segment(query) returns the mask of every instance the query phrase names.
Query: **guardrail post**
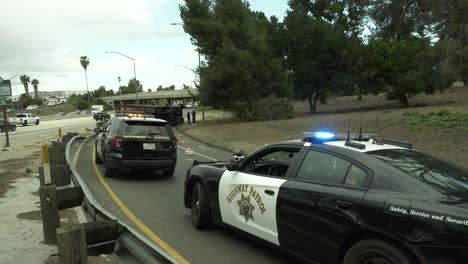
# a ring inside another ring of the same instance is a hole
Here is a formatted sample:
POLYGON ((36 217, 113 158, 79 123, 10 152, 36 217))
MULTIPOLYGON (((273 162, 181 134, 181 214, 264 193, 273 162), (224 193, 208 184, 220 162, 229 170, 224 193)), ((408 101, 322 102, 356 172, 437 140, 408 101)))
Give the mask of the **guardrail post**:
POLYGON ((88 264, 87 255, 87 248, 86 243, 85 228, 81 225, 73 225, 62 227, 57 229, 57 236, 59 259, 59 264, 88 264))
POLYGON ((66 163, 65 152, 65 148, 63 143, 57 142, 52 142, 52 146, 48 148, 49 155, 50 169, 52 177, 52 182, 59 186, 69 185, 71 182, 69 169, 66 163))
POLYGON ((56 244, 56 230, 60 225, 60 221, 59 210, 57 202, 57 191, 55 185, 46 185, 40 187, 39 190, 41 209, 42 220, 43 224, 44 236, 44 242, 47 244, 56 244))

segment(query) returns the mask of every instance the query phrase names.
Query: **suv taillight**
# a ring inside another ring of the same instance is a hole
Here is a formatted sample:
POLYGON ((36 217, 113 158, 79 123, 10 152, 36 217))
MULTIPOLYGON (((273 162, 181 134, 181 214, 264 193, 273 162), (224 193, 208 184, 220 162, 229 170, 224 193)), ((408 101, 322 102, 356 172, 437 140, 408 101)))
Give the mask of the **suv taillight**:
POLYGON ((123 138, 119 136, 113 136, 112 139, 113 143, 116 148, 122 148, 123 146, 123 138))
POLYGON ((171 142, 171 148, 176 149, 177 149, 178 140, 176 139, 172 139, 171 142))

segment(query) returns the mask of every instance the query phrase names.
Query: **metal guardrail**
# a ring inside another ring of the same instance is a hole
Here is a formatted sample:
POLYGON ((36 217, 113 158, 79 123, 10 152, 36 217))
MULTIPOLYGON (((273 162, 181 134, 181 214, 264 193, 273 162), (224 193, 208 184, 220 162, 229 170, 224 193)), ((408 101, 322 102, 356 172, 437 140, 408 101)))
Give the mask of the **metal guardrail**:
POLYGON ((83 139, 87 139, 82 136, 74 136, 67 144, 65 153, 67 162, 72 172, 72 180, 75 185, 81 187, 85 196, 83 202, 83 206, 86 214, 91 217, 94 221, 101 220, 117 220, 120 226, 119 240, 117 241, 114 253, 120 257, 124 263, 152 263, 159 264, 180 263, 171 256, 160 247, 112 214, 99 204, 90 191, 74 166, 71 155, 71 147, 76 140, 83 139))

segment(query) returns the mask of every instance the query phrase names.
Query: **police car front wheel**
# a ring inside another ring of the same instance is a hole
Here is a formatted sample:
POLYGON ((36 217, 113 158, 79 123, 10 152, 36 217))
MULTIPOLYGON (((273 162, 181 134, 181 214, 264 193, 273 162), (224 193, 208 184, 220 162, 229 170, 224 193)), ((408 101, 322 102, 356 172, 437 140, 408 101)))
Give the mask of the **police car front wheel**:
POLYGON ((209 227, 211 223, 210 214, 210 210, 208 202, 208 198, 207 193, 203 185, 198 181, 194 186, 192 193, 191 207, 192 223, 196 229, 204 229, 209 227))
POLYGON ((346 254, 342 264, 363 264, 361 263, 370 264, 413 264, 413 261, 401 250, 397 247, 390 243, 385 242, 380 240, 365 240, 358 242, 351 247, 346 254))

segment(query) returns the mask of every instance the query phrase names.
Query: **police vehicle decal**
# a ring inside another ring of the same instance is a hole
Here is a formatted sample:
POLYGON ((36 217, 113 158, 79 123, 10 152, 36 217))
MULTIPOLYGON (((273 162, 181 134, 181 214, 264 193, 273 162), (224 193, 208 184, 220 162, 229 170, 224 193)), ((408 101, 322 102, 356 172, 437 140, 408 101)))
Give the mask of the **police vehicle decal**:
POLYGON ((221 213, 221 220, 225 223, 273 243, 279 245, 276 215, 276 207, 279 190, 281 186, 287 180, 256 175, 235 171, 225 171, 221 177, 219 185, 219 205, 221 213))

